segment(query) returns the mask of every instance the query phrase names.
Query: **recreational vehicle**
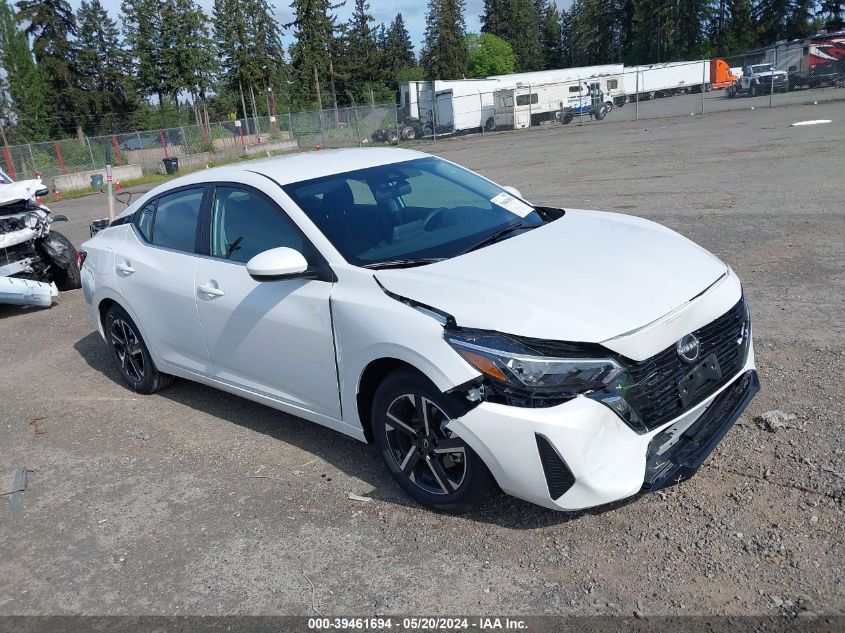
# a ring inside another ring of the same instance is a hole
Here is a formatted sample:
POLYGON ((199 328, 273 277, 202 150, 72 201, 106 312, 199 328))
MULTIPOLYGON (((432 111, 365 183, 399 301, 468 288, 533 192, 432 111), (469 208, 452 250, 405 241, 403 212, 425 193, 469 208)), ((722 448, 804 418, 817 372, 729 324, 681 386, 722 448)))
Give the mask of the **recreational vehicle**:
POLYGON ((567 124, 577 115, 588 115, 598 120, 602 120, 608 111, 605 94, 602 89, 603 78, 584 79, 531 86, 526 85, 496 91, 494 98, 495 109, 494 120, 495 127, 499 129, 516 129, 539 125, 546 121, 558 120, 567 124))

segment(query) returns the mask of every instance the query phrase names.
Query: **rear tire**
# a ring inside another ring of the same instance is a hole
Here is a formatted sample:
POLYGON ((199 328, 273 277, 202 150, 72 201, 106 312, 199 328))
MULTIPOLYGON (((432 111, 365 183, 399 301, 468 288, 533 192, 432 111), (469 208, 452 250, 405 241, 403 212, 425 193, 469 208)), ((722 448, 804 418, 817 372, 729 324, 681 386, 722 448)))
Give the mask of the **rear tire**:
POLYGON ((106 312, 103 325, 107 343, 112 357, 122 378, 129 388, 140 394, 151 394, 171 384, 176 379, 172 376, 158 371, 154 363, 134 321, 120 305, 114 304, 106 312))
POLYGON ((377 389, 373 401, 371 424, 375 442, 390 472, 402 489, 418 503, 440 511, 455 513, 467 512, 480 502, 492 489, 494 480, 486 466, 474 451, 446 427, 448 421, 465 413, 466 407, 459 397, 442 393, 420 373, 410 369, 400 369, 388 375, 377 389))

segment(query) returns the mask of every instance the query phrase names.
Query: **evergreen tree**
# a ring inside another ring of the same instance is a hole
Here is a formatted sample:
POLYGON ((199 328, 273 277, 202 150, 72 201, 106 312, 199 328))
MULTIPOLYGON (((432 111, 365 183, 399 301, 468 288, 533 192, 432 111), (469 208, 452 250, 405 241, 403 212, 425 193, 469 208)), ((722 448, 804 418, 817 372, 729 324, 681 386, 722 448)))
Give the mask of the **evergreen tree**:
POLYGON ((726 54, 733 54, 741 53, 756 46, 758 42, 758 27, 753 15, 752 6, 750 0, 727 0, 728 15, 725 28, 726 34, 726 54))
POLYGON ((567 68, 575 65, 574 59, 573 42, 573 26, 572 15, 578 11, 580 6, 580 0, 574 0, 569 11, 565 10, 561 12, 560 28, 561 42, 562 67, 567 68))
POLYGON ((429 0, 426 21, 425 40, 421 58, 421 62, 429 79, 459 79, 465 75, 468 54, 465 41, 464 0, 429 0))
POLYGON ((166 28, 170 45, 166 51, 166 63, 170 77, 170 85, 171 97, 178 107, 179 93, 186 92, 191 95, 193 103, 199 98, 204 98, 211 85, 212 79, 218 67, 208 27, 208 19, 201 7, 192 0, 168 0, 168 16, 172 16, 172 25, 166 28))
POLYGON ((545 66, 541 38, 541 17, 537 5, 530 0, 484 0, 484 12, 481 17, 482 31, 500 37, 509 43, 517 56, 519 71, 539 70, 545 66))
POLYGON ((48 115, 55 130, 67 133, 74 132, 81 136, 82 103, 76 81, 78 74, 76 67, 76 51, 71 42, 76 33, 76 22, 74 14, 66 0, 20 0, 17 5, 19 9, 18 19, 21 24, 26 24, 25 33, 32 38, 34 56, 47 88, 45 99, 48 115))
POLYGON ((375 35, 371 25, 373 19, 369 12, 369 4, 367 0, 355 0, 355 5, 346 30, 346 48, 344 57, 343 74, 346 81, 346 92, 350 94, 356 102, 368 101, 372 99, 374 82, 378 80, 378 72, 381 64, 380 53, 375 40, 375 35))
POLYGON ((816 4, 815 0, 793 0, 785 24, 785 34, 787 39, 795 39, 805 37, 815 32, 813 25, 813 15, 816 4))
POLYGON ((683 60, 696 60, 705 54, 705 47, 706 35, 705 26, 710 16, 710 0, 678 0, 675 5, 675 14, 673 18, 674 28, 672 34, 672 42, 671 53, 674 59, 683 60))
POLYGON ((404 70, 416 67, 416 59, 412 43, 401 13, 398 13, 385 32, 384 41, 382 47, 382 57, 386 75, 390 81, 397 82, 399 74, 404 70))
POLYGON ((561 24, 562 16, 555 3, 550 0, 543 9, 541 27, 541 38, 543 51, 544 69, 555 69, 564 67, 564 56, 561 24))
POLYGON ((13 138, 24 140, 39 140, 47 137, 49 131, 45 103, 45 81, 34 61, 27 36, 17 28, 16 16, 5 0, 0 0, 0 63, 6 72, 3 85, 3 110, 0 114, 6 120, 0 124, 14 125, 13 138))
POLYGON ((328 0, 293 0, 291 4, 294 14, 294 21, 286 26, 293 27, 295 42, 290 48, 291 66, 291 98, 298 104, 314 103, 319 88, 321 101, 325 107, 328 90, 334 79, 331 69, 336 51, 335 33, 337 29, 334 16, 331 12, 338 6, 329 4, 328 0))
POLYGON ((99 0, 82 0, 77 16, 78 29, 77 50, 77 65, 80 87, 86 110, 86 125, 89 129, 109 131, 128 124, 129 114, 135 107, 136 101, 128 89, 127 75, 128 59, 120 44, 118 27, 99 0))
POLYGON ((577 11, 571 14, 571 25, 572 41, 576 65, 589 65, 619 62, 622 54, 620 37, 621 7, 619 0, 581 0, 577 5, 577 11))
POLYGON ((841 0, 822 0, 820 8, 820 14, 825 16, 825 28, 829 31, 837 31, 845 28, 845 1, 841 0))
POLYGON ((163 117, 166 107, 166 102, 173 89, 174 81, 167 51, 170 45, 170 38, 168 31, 175 22, 166 0, 123 0, 121 7, 123 18, 123 29, 125 41, 133 70, 132 78, 136 91, 145 96, 156 95, 160 111, 163 117))
POLYGON ((791 0, 760 0, 757 4, 755 8, 756 15, 760 30, 760 38, 762 43, 772 43, 785 38, 787 33, 787 19, 790 12, 791 0))

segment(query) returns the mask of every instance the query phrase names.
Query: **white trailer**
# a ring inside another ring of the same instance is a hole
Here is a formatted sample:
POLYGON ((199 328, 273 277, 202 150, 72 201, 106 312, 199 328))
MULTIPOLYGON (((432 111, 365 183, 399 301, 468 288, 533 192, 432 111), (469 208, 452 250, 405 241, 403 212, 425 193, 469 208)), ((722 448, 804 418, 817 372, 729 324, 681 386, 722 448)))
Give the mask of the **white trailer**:
POLYGON ((698 92, 709 89, 710 81, 710 63, 708 59, 688 62, 675 62, 625 67, 625 82, 628 92, 629 100, 634 100, 636 94, 641 100, 690 92, 698 92))
POLYGON ((620 105, 624 103, 622 85, 622 64, 607 65, 561 69, 495 76, 481 79, 414 81, 401 84, 399 89, 400 109, 400 122, 415 128, 418 133, 427 136, 434 134, 452 134, 484 128, 492 129, 494 122, 494 107, 493 94, 497 89, 512 88, 524 83, 538 84, 567 81, 598 75, 618 75, 615 86, 606 92, 620 105))

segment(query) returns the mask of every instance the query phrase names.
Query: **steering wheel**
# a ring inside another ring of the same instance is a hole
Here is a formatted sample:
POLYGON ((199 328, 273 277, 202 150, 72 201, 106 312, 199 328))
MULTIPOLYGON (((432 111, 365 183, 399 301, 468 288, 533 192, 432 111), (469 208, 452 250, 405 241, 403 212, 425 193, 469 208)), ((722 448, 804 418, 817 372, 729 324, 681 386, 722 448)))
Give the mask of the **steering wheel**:
POLYGON ((423 223, 423 231, 431 231, 439 227, 444 214, 448 209, 444 207, 440 207, 428 213, 423 223))

